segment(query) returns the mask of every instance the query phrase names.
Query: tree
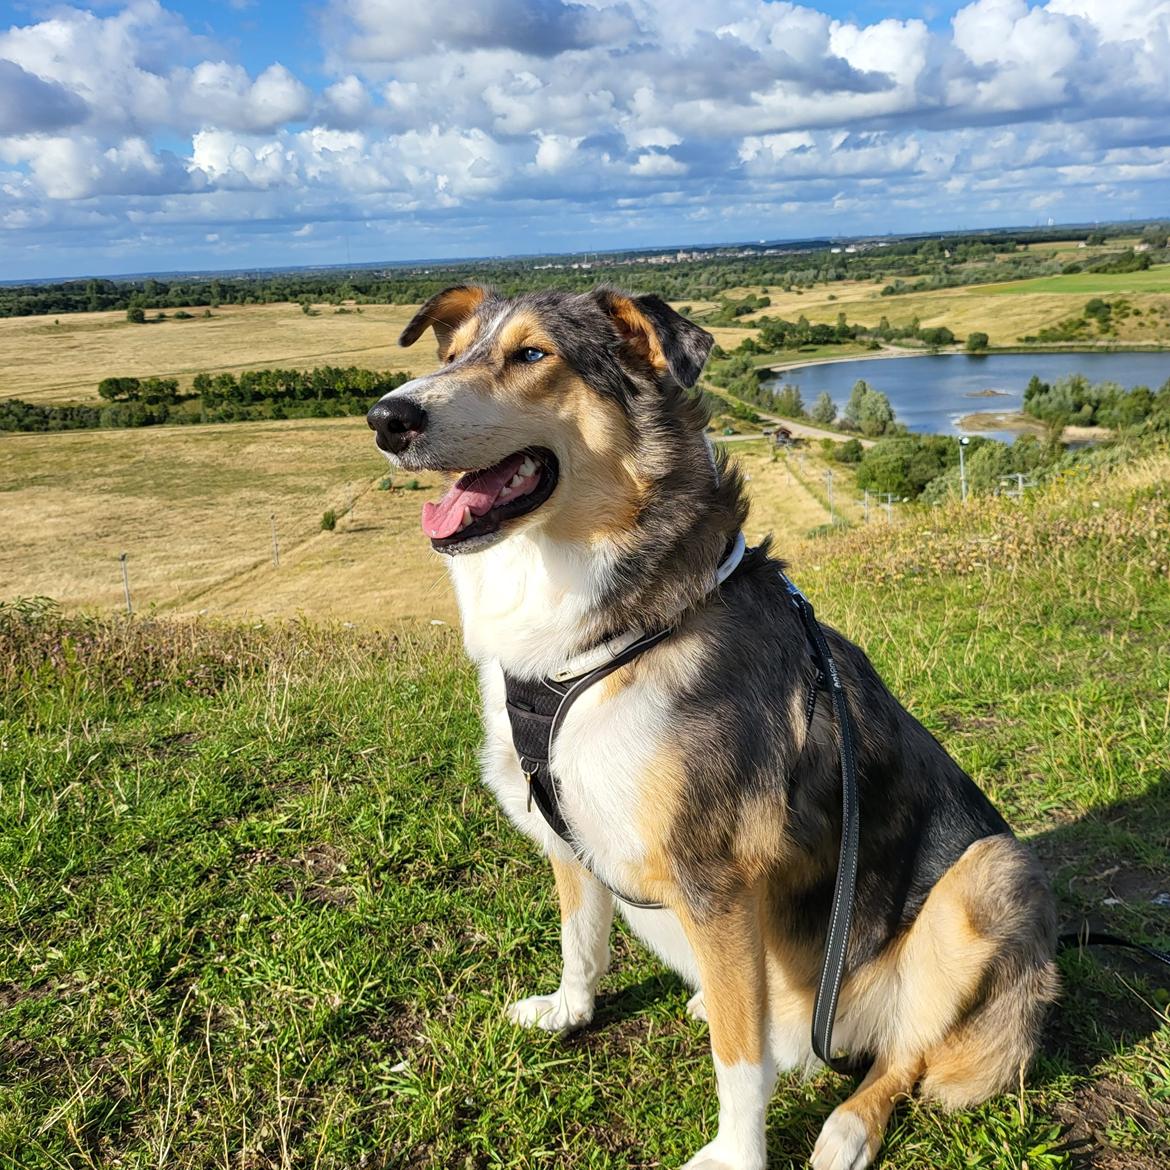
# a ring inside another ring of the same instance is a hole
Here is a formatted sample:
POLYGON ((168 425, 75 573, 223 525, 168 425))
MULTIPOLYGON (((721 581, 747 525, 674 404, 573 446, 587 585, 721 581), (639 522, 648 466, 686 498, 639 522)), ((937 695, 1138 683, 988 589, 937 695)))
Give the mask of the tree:
POLYGON ((919 330, 919 337, 931 348, 936 348, 954 343, 955 338, 953 333, 948 327, 932 327, 919 330))
POLYGON ((837 408, 827 391, 821 393, 814 403, 810 413, 812 420, 822 425, 831 425, 837 420, 837 408))
POLYGON ((127 309, 126 315, 127 321, 137 324, 141 324, 145 323, 145 312, 143 308, 135 306, 127 309))
POLYGON ((863 433, 870 436, 883 435, 894 422, 894 412, 887 396, 871 388, 861 401, 859 420, 863 433))
POLYGON ((860 428, 861 416, 861 406, 865 396, 871 391, 866 380, 860 379, 855 382, 843 413, 844 420, 855 428, 860 428))
POLYGON ((968 353, 979 353, 987 350, 989 343, 989 338, 987 333, 983 332, 972 332, 966 337, 965 348, 968 353))
POLYGON ((139 397, 141 383, 136 377, 107 377, 100 382, 97 389, 99 396, 111 402, 135 400, 139 397))
POLYGON ((779 391, 775 393, 774 399, 776 412, 786 417, 804 417, 805 411, 803 400, 799 387, 791 384, 785 383, 779 391))

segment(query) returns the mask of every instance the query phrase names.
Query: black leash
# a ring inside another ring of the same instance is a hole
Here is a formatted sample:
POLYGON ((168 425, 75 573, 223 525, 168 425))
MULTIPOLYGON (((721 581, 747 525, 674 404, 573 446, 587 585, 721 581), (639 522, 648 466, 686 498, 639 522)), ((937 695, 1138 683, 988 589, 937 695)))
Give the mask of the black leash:
POLYGON ((826 943, 814 1005, 811 1041, 814 1053, 825 1064, 839 1072, 853 1071, 853 1064, 832 1057, 832 1034, 845 965, 855 897, 859 850, 859 800, 857 784, 854 725, 840 677, 827 640, 810 602, 787 576, 780 573, 791 603, 798 614, 814 652, 814 659, 831 695, 841 737, 841 772, 842 822, 839 860, 826 943))
POLYGON ((1075 948, 1079 949, 1088 946, 1106 946, 1122 948, 1138 951, 1157 961, 1170 966, 1170 953, 1148 945, 1106 932, 1088 930, 1086 925, 1081 931, 1064 933, 1058 937, 1057 944, 1059 949, 1064 950, 1075 948))

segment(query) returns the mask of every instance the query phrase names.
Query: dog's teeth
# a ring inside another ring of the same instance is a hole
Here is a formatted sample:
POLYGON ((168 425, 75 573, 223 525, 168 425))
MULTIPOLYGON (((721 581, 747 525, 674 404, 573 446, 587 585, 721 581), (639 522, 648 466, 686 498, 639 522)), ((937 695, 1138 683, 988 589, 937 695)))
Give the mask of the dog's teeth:
POLYGON ((468 527, 472 522, 472 515, 469 506, 465 505, 462 518, 461 527, 468 527))
POLYGON ((519 476, 526 477, 532 475, 537 468, 531 458, 526 458, 519 468, 519 476))
POLYGON ((511 479, 508 486, 513 487, 519 487, 523 482, 524 476, 517 472, 511 479))

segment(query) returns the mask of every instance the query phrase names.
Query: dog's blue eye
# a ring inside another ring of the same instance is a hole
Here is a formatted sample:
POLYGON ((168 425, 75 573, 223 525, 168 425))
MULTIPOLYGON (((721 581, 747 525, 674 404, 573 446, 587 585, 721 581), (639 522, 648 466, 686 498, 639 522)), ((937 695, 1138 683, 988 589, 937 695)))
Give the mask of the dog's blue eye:
POLYGON ((527 363, 533 363, 538 361, 546 356, 545 351, 534 347, 527 347, 518 351, 517 356, 520 361, 527 363))

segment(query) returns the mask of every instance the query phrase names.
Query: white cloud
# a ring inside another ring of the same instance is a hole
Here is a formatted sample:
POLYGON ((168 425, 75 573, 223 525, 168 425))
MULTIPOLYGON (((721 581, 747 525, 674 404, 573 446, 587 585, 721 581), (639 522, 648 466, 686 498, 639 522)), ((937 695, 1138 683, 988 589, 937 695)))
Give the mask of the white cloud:
MULTIPOLYGON (((1170 159, 1170 0, 974 0, 933 31, 922 19, 841 20, 807 5, 756 0, 580 0, 431 1, 327 0, 320 62, 244 67, 156 0, 130 0, 121 7, 55 8, 50 17, 0 32, 0 161, 0 223, 30 230, 151 231, 164 240, 166 225, 190 224, 230 245, 223 223, 290 234, 325 220, 412 224, 412 232, 446 230, 453 244, 476 237, 497 251, 512 232, 529 247, 532 233, 676 231, 680 222, 751 226, 749 234, 802 234, 783 218, 813 209, 827 222, 885 228, 895 207, 913 207, 915 227, 932 215, 945 223, 1046 199, 1059 185, 1061 213, 1108 200, 1101 188, 1155 205, 1170 159)), ((307 247, 328 234, 316 229, 301 237, 307 247)))
POLYGON ((269 131, 306 117, 312 105, 312 93, 280 63, 270 65, 253 81, 242 67, 224 62, 203 61, 192 70, 177 72, 172 77, 172 88, 184 121, 189 125, 214 125, 254 132, 269 131))
POLYGON ((644 177, 658 178, 682 176, 687 173, 687 166, 668 154, 656 152, 648 152, 639 156, 630 169, 632 174, 644 177))

